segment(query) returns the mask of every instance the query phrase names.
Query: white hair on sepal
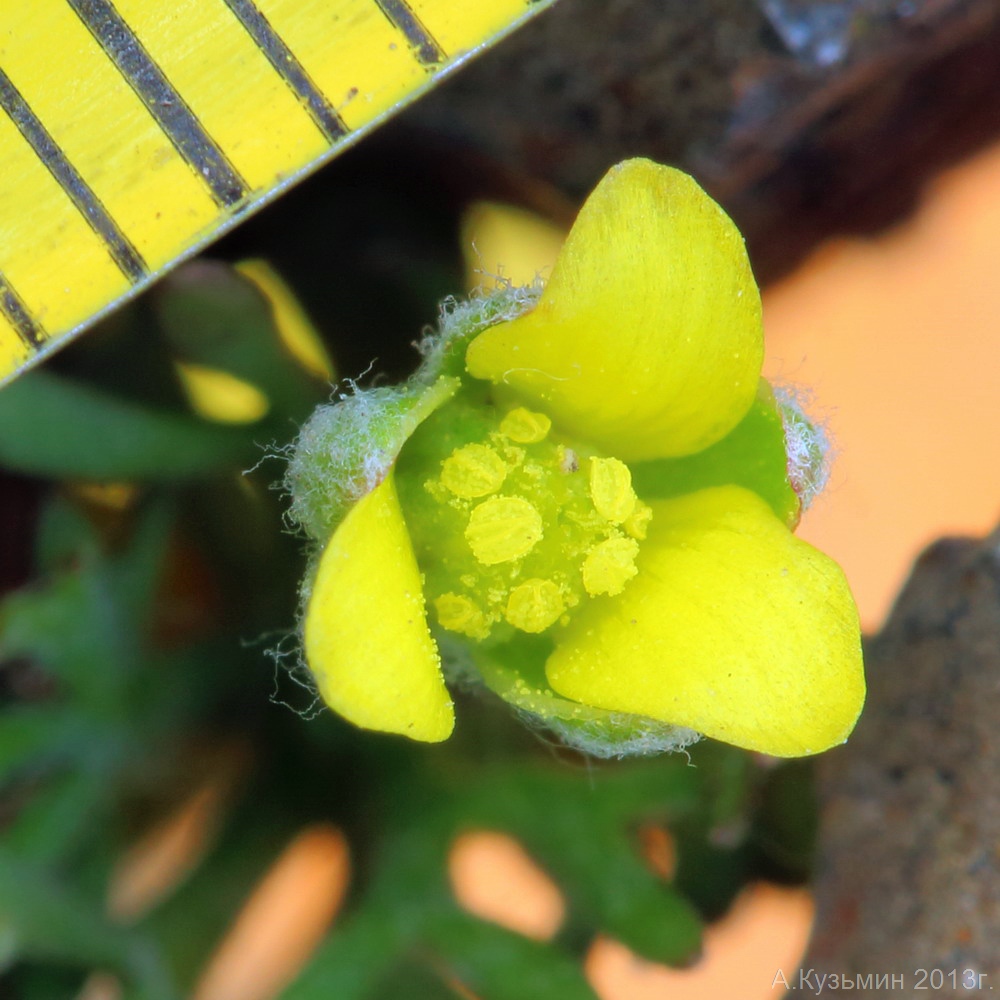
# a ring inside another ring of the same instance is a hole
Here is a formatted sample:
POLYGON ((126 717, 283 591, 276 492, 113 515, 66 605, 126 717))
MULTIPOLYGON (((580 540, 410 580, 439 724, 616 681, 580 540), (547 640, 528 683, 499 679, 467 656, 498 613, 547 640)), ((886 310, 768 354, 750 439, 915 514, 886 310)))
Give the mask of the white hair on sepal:
POLYGON ((450 296, 441 302, 437 327, 425 330, 423 338, 415 345, 425 360, 415 378, 425 381, 434 378, 442 369, 448 357, 454 349, 490 327, 522 316, 536 305, 545 285, 539 276, 530 285, 516 286, 506 279, 494 275, 499 287, 491 290, 476 288, 466 300, 450 296))
POLYGON ((813 403, 810 390, 788 385, 774 385, 773 390, 783 423, 788 479, 801 504, 803 514, 825 488, 829 480, 833 456, 832 443, 825 424, 807 415, 806 410, 813 403))
POLYGON ((549 730, 567 746, 597 759, 619 759, 682 752, 702 738, 701 734, 689 728, 671 725, 647 718, 624 713, 609 713, 604 720, 572 721, 541 717, 521 709, 514 709, 528 728, 549 730))

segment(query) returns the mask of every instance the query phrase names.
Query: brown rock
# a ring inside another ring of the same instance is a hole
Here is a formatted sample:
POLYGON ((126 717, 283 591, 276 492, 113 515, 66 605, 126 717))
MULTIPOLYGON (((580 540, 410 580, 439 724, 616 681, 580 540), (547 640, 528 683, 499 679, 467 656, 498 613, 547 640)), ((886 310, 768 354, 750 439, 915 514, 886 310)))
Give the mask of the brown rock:
MULTIPOLYGON (((985 541, 941 540, 921 555, 884 631, 870 645, 868 660, 869 698, 860 724, 848 743, 827 755, 819 764, 822 827, 819 857, 817 930, 804 968, 840 975, 899 974, 912 996, 968 997, 1000 991, 1000 630, 1000 532, 985 541)), ((881 996, 885 990, 853 990, 854 997, 881 996)))
POLYGON ((474 150, 515 173, 547 182, 578 201, 614 162, 638 154, 687 169, 726 207, 748 240, 758 278, 765 283, 784 275, 823 238, 840 233, 874 233, 909 213, 928 177, 996 137, 1000 129, 1000 2, 994 0, 688 0, 561 0, 409 110, 405 122, 474 150))

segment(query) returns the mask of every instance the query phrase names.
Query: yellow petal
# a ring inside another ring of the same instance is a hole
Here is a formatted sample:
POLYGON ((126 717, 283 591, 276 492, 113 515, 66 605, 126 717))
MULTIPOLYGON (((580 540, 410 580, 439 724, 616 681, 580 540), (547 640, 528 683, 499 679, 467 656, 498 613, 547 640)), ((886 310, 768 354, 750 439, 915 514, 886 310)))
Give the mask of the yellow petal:
POLYGON ((473 202, 463 214, 461 241, 466 270, 466 288, 471 289, 500 283, 488 280, 493 276, 516 285, 530 285, 538 275, 548 273, 565 238, 565 229, 529 211, 512 205, 493 202, 473 202))
POLYGON ((252 282, 265 297, 271 307, 278 334, 287 349, 306 370, 328 382, 333 382, 335 378, 333 365, 322 339, 290 288, 278 273, 264 260, 255 259, 238 262, 234 268, 252 282))
POLYGON ((652 504, 653 518, 638 557, 638 573, 619 598, 596 600, 575 617, 546 665, 549 682, 561 695, 601 708, 636 713, 693 729, 732 744, 782 757, 817 753, 847 738, 862 707, 865 692, 857 611, 840 568, 831 560, 791 534, 763 500, 742 487, 723 486, 652 504))
POLYGON ((221 369, 212 368, 187 362, 176 362, 175 367, 194 411, 204 419, 225 424, 245 424, 255 422, 265 417, 270 407, 268 397, 255 386, 221 369))
POLYGON ((471 375, 509 386, 518 397, 545 410, 568 432, 599 445, 626 461, 693 454, 721 439, 739 422, 754 400, 762 359, 760 301, 740 234, 722 210, 686 174, 645 160, 629 160, 612 169, 587 200, 560 254, 551 279, 536 308, 520 318, 485 330, 469 347, 466 360, 471 375))
POLYGON ((428 631, 421 579, 397 497, 392 474, 354 506, 336 530, 321 557, 307 609, 304 633, 305 655, 325 702, 342 716, 360 727, 401 734, 430 743, 449 737, 454 723, 452 706, 441 672, 438 651, 428 631))

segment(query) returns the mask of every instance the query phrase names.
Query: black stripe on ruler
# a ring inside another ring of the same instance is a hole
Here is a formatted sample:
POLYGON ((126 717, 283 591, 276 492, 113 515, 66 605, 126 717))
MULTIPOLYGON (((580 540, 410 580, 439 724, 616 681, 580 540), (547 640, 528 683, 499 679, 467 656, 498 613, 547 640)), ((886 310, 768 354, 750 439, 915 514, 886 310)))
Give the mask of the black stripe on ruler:
POLYGON ((435 67, 447 60, 446 54, 428 30, 422 23, 415 12, 405 0, 375 0, 379 8, 391 23, 402 32, 421 65, 428 68, 435 67))
POLYGON ((328 140, 332 142, 348 134, 349 130, 333 106, 315 84, 303 66, 252 0, 225 0, 227 5, 278 73, 303 104, 314 121, 328 140))
POLYGON ((206 184, 219 206, 230 208, 240 203, 249 193, 247 184, 177 91, 109 0, 68 0, 69 4, 110 58, 180 154, 206 184))
POLYGON ((148 269, 141 255, 108 212, 99 198, 80 175, 6 74, 0 68, 0 103, 36 154, 66 193, 97 235, 101 238, 118 267, 134 284, 147 274, 148 269))
POLYGON ((8 321, 15 330, 24 344, 28 347, 33 354, 37 353, 47 338, 44 329, 31 315, 23 301, 2 273, 0 273, 0 312, 8 321))

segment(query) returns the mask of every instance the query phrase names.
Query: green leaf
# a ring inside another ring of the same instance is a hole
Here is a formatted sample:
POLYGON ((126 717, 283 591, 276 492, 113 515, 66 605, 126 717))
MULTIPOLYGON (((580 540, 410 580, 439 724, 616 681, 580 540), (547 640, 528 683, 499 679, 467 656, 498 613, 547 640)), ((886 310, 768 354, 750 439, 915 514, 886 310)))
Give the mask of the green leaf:
POLYGON ((86 739, 87 731, 78 729, 76 714, 63 706, 39 705, 17 705, 6 709, 0 720, 0 783, 8 781, 13 772, 30 762, 36 769, 45 763, 66 758, 86 739))
POLYGON ((0 464, 24 473, 55 478, 81 478, 95 480, 164 479, 208 474, 226 466, 249 464, 255 457, 255 447, 244 433, 168 412, 153 410, 41 369, 23 376, 0 391, 0 464))
POLYGON ((681 815, 695 804, 693 770, 679 761, 658 761, 655 766, 626 766, 593 773, 588 779, 550 776, 539 781, 521 776, 529 798, 530 821, 523 813, 513 825, 511 812, 502 828, 514 833, 567 894, 571 925, 609 933, 648 959, 673 964, 688 962, 700 950, 701 921, 695 909, 676 889, 659 881, 639 858, 638 844, 629 833, 641 820, 681 815))
POLYGON ((148 997, 166 1000, 174 995, 156 958, 147 945, 130 932, 109 924, 98 905, 82 897, 61 883, 48 872, 0 847, 0 926, 4 936, 13 942, 17 954, 26 958, 75 963, 87 967, 107 967, 136 979, 148 997))
POLYGON ((467 1000, 469 994, 465 992, 458 992, 457 984, 446 982, 425 965, 416 960, 400 962, 383 975, 369 995, 370 1000, 467 1000))
POLYGON ((88 519, 80 505, 74 502, 61 492, 55 492, 41 508, 34 543, 34 553, 36 576, 43 579, 64 571, 76 560, 80 552, 87 546, 97 544, 98 538, 94 526, 88 519))
POLYGON ((702 801, 699 808, 681 817, 672 827, 679 859, 673 885, 696 905, 706 919, 714 919, 726 911, 741 887, 750 879, 760 877, 750 837, 752 817, 759 793, 759 786, 766 773, 750 754, 733 747, 712 741, 705 741, 692 748, 691 761, 700 774, 702 801))
POLYGON ((761 849, 780 870, 785 878, 807 879, 811 872, 818 827, 818 810, 814 777, 814 761, 810 759, 786 761, 772 771, 762 788, 760 809, 755 819, 754 836, 761 849))
POLYGON ((597 919, 601 931, 618 940, 646 959, 671 965, 688 964, 700 953, 702 921, 690 902, 671 886, 656 880, 637 857, 634 845, 623 839, 619 844, 608 844, 602 853, 604 861, 599 867, 591 864, 563 876, 563 880, 576 894, 576 902, 597 919))
MULTIPOLYGON (((114 651, 113 640, 107 635, 105 617, 94 605, 100 603, 99 589, 93 579, 89 588, 84 569, 60 574, 43 587, 14 592, 0 606, 0 656, 31 658, 70 688, 87 694, 104 685, 100 680, 106 676, 107 656, 114 651)), ((92 556, 85 559, 84 568, 91 564, 92 556)))
POLYGON ((370 906, 334 930, 296 980, 281 996, 282 1000, 368 1000, 375 985, 407 943, 407 938, 400 935, 398 913, 370 906))
POLYGON ((49 778, 24 804, 4 832, 3 844, 20 858, 39 863, 58 863, 73 853, 94 829, 99 829, 106 820, 113 802, 113 791, 107 774, 92 768, 65 772, 49 778))
POLYGON ((456 910, 431 920, 424 936, 445 969, 476 994, 494 1000, 523 1000, 527 997, 554 998, 561 1000, 597 1000, 597 995, 587 981, 579 962, 551 945, 529 939, 494 925, 477 920, 456 910))
MULTIPOLYGON (((125 678, 135 673, 143 662, 143 634, 160 575, 173 514, 170 503, 149 504, 141 511, 127 548, 112 557, 102 552, 93 536, 81 535, 74 564, 56 573, 45 585, 12 593, 0 605, 0 656, 33 658, 49 671, 83 702, 99 713, 110 712, 124 693, 125 678)), ((61 547, 64 557, 70 549, 61 547)))
POLYGON ((665 499, 714 486, 734 484, 753 490, 771 506, 777 516, 790 525, 796 522, 800 512, 800 502, 788 479, 786 447, 782 418, 770 386, 762 379, 754 404, 738 426, 719 442, 699 453, 681 458, 639 462, 632 465, 633 484, 638 494, 645 499, 665 499))
POLYGON ((169 719, 165 706, 144 718, 139 711, 160 687, 174 683, 174 673, 167 668, 153 685, 145 637, 146 624, 157 586, 173 514, 170 504, 156 503, 140 509, 126 548, 112 555, 104 553, 82 523, 57 545, 66 561, 44 585, 10 594, 0 605, 0 657, 24 657, 55 678, 54 691, 47 702, 10 708, 0 718, 0 776, 17 777, 20 769, 30 792, 4 829, 4 842, 27 858, 61 860, 107 819, 123 771, 137 764, 148 751, 144 745, 169 719), (75 558, 70 540, 77 533, 75 558))

